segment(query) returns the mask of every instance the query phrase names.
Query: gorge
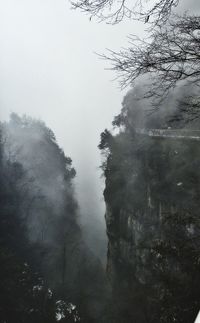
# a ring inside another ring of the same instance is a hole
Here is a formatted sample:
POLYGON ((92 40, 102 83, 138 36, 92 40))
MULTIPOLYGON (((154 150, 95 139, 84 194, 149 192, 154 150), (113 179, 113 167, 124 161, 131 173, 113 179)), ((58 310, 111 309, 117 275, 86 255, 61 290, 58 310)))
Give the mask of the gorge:
POLYGON ((70 0, 68 4, 65 0, 9 0, 0 2, 0 84, 0 263, 0 323, 194 323, 200 308, 200 99, 199 93, 200 79, 200 8, 198 0, 70 0), (114 77, 119 80, 120 90, 111 81, 114 77), (105 61, 109 64, 105 71, 105 61))
POLYGON ((185 120, 190 120, 190 110, 183 119, 180 107, 172 109, 170 114, 163 113, 162 106, 158 112, 150 115, 145 113, 149 106, 144 102, 143 109, 135 96, 137 88, 131 90, 124 98, 121 112, 113 121, 114 130, 102 132, 99 146, 103 157, 101 168, 105 178, 104 196, 106 207, 105 217, 108 240, 106 268, 97 254, 93 253, 85 241, 80 224, 81 213, 74 192, 74 178, 76 174, 70 158, 66 156, 58 145, 54 133, 41 121, 25 116, 21 117, 14 113, 10 117, 10 121, 1 124, 1 226, 1 240, 0 259, 4 265, 1 269, 2 286, 0 316, 6 323, 12 323, 14 318, 19 322, 47 323, 52 322, 119 323, 180 322, 187 323, 195 319, 199 309, 199 224, 199 208, 200 158, 198 117, 185 125, 185 120))

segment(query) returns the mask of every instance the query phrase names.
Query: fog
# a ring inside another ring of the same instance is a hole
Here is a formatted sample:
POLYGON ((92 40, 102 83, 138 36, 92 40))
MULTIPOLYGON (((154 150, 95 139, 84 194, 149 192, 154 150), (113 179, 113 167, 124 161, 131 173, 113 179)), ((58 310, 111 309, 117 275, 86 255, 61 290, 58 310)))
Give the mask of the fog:
MULTIPOLYGON (((111 123, 114 114, 119 112, 122 95, 116 85, 111 80, 115 77, 112 73, 104 70, 105 62, 100 61, 95 52, 101 52, 107 47, 117 48, 126 42, 126 35, 132 31, 132 24, 127 22, 120 26, 109 26, 91 21, 79 12, 71 11, 69 2, 63 1, 48 0, 24 1, 12 1, 0 2, 0 40, 1 44, 0 63, 0 91, 1 119, 8 119, 9 114, 13 111, 21 115, 25 114, 45 120, 46 124, 55 132, 57 139, 67 155, 71 156, 77 172, 76 189, 82 216, 82 223, 85 227, 86 219, 90 218, 93 226, 92 218, 98 219, 99 234, 105 242, 104 206, 102 194, 102 182, 100 178, 101 173, 98 169, 100 164, 100 155, 97 148, 99 141, 100 132, 111 123)), ((105 254, 106 241, 102 250, 105 254)), ((139 24, 134 24, 137 28, 141 28, 139 24)))
MULTIPOLYGON (((99 168, 101 157, 97 147, 101 133, 106 127, 110 127, 113 116, 118 114, 121 108, 121 102, 125 93, 120 91, 117 82, 111 82, 115 77, 114 73, 105 69, 108 65, 97 57, 94 52, 103 53, 105 48, 119 49, 119 47, 126 46, 128 41, 126 35, 136 33, 141 36, 145 35, 143 23, 126 21, 118 25, 112 26, 104 23, 100 24, 79 12, 71 10, 69 2, 62 0, 9 0, 5 1, 0 0, 0 41, 1 45, 0 58, 0 114, 1 120, 7 120, 11 112, 15 112, 21 115, 26 114, 34 117, 43 119, 46 123, 55 133, 59 144, 64 150, 66 154, 72 158, 74 166, 77 172, 76 183, 76 192, 81 212, 81 220, 85 235, 92 249, 100 255, 106 255, 106 238, 104 218, 104 205, 102 193, 104 183, 99 168)), ((183 7, 191 6, 193 2, 185 1, 183 7)), ((195 11, 198 5, 197 1, 193 1, 195 11)))

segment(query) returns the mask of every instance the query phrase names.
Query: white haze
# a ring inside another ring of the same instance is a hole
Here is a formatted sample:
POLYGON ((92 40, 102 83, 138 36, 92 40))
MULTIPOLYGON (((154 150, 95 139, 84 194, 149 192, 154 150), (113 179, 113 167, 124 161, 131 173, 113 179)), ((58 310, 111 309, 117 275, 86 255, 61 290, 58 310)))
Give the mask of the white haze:
MULTIPOLYGON (((140 23, 127 21, 115 26, 100 24, 77 11, 71 11, 69 1, 59 0, 0 0, 0 41, 1 45, 0 56, 0 116, 2 120, 8 119, 10 113, 14 112, 42 119, 55 133, 59 144, 73 160, 73 164, 77 171, 76 190, 82 216, 81 220, 87 240, 93 250, 102 256, 106 251, 106 237, 104 219, 104 206, 102 192, 104 183, 100 178, 101 172, 98 168, 101 161, 100 154, 97 148, 101 131, 110 126, 113 116, 118 114, 121 108, 121 103, 124 93, 120 92, 116 82, 110 82, 116 75, 104 69, 107 64, 96 56, 94 52, 102 53, 106 47, 118 50, 121 46, 126 46, 127 42, 126 35, 135 33, 141 36, 144 32, 144 24, 140 23)), ((189 7, 193 6, 196 11, 199 1, 182 1, 182 7, 189 7)))

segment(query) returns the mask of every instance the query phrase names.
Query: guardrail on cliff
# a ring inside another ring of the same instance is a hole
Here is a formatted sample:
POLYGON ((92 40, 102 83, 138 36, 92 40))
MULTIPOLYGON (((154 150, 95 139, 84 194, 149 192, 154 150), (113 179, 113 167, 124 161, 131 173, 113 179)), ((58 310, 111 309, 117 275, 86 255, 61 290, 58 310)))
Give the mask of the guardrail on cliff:
POLYGON ((150 137, 167 138, 181 139, 200 140, 200 130, 181 129, 150 129, 140 128, 136 128, 135 130, 137 134, 146 135, 150 137))

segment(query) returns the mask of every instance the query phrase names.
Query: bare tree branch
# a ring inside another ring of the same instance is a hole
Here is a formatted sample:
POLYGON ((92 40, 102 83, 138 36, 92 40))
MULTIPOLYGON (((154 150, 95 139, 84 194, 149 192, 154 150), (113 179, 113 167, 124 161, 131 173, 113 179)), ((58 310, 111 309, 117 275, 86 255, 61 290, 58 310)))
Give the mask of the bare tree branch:
POLYGON ((157 24, 162 21, 165 22, 168 18, 171 13, 172 8, 178 5, 179 0, 147 0, 149 1, 142 0, 136 0, 132 1, 128 0, 79 0, 75 1, 73 0, 71 1, 73 9, 80 9, 90 15, 90 19, 93 17, 97 17, 101 21, 105 21, 110 24, 116 24, 120 22, 125 18, 134 19, 143 21, 147 23, 152 22, 153 24, 157 24))
POLYGON ((151 88, 147 89, 145 97, 155 97, 163 99, 169 92, 172 89, 176 86, 178 82, 192 83, 196 86, 200 86, 200 16, 190 16, 185 14, 183 17, 175 16, 169 20, 167 26, 160 26, 153 31, 147 41, 140 39, 130 35, 130 47, 117 52, 108 49, 108 55, 100 55, 101 58, 108 60, 111 64, 111 69, 117 72, 121 87, 123 88, 134 83, 135 80, 142 76, 146 75, 151 78, 151 88))

